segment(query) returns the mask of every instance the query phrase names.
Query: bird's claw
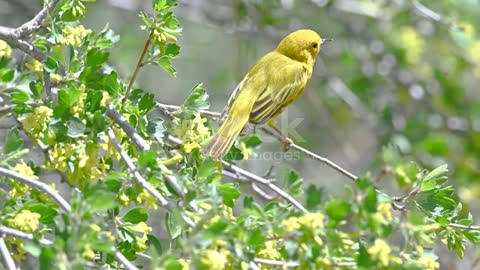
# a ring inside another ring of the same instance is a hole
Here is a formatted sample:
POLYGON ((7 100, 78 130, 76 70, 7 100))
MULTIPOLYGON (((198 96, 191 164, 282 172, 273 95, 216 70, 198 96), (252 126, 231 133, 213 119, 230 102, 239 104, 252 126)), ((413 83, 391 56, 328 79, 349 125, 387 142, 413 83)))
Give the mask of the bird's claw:
POLYGON ((290 147, 291 144, 293 144, 293 142, 290 138, 286 137, 284 138, 283 139, 284 147, 284 151, 288 151, 290 147))

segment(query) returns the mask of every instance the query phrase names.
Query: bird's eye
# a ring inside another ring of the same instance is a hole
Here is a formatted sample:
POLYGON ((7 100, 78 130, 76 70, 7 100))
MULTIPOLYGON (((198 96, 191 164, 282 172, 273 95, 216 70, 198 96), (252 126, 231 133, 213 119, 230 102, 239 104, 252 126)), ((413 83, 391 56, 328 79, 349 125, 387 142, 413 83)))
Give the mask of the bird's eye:
POLYGON ((316 44, 315 42, 313 45, 313 48, 317 48, 318 46, 317 42, 316 44))

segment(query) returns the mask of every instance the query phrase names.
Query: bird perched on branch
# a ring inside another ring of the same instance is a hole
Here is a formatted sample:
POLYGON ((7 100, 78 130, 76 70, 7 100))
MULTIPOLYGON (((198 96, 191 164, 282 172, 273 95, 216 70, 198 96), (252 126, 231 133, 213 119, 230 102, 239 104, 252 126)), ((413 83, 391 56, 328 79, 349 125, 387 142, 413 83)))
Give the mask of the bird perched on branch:
MULTIPOLYGON (((280 42, 276 49, 262 57, 252 68, 232 93, 222 114, 221 119, 227 117, 217 132, 203 149, 204 154, 218 158, 222 158, 229 150, 239 135, 247 134, 255 125, 267 124, 275 129, 274 124, 275 118, 300 97, 312 75, 314 63, 323 43, 332 39, 322 39, 315 31, 304 29, 289 34, 280 42)), ((287 144, 292 142, 285 138, 287 144)))

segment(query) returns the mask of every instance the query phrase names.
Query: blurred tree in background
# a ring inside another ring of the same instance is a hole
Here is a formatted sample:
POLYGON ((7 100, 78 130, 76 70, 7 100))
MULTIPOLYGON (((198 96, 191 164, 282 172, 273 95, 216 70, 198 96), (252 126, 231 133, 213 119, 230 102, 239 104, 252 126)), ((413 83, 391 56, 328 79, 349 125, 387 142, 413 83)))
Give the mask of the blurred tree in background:
MULTIPOLYGON (((18 27, 38 14, 44 3, 0 0, 0 51, 0 85, 2 101, 3 154, 0 189, 0 254, 7 259, 4 246, 20 266, 47 269, 54 264, 67 268, 93 268, 97 265, 135 269, 126 259, 147 268, 194 269, 281 269, 285 266, 303 269, 480 269, 479 229, 480 201, 480 89, 480 1, 471 0, 446 1, 295 0, 99 1, 64 0, 44 2, 55 3, 40 26, 18 32, 6 27, 18 27), (236 165, 273 182, 288 194, 284 197, 267 183, 252 185, 253 178, 239 168, 201 157, 198 147, 218 125, 203 110, 221 111, 232 90, 258 58, 275 47, 282 36, 301 28, 309 28, 335 41, 322 47, 313 77, 302 98, 280 117, 278 127, 298 145, 342 165, 362 178, 352 180, 298 151, 283 152, 281 143, 260 130, 242 139, 233 150, 249 159, 234 161, 236 165), (61 210, 48 196, 8 173, 13 171, 55 186, 71 204, 61 210), (126 102, 122 103, 146 40, 151 41, 126 102), (146 141, 136 141, 127 126, 133 127, 146 141), (29 234, 30 240, 7 231, 12 228, 29 234), (23 48, 26 41, 39 51, 23 48), (116 111, 126 118, 122 126, 116 111), (306 208, 296 205, 296 197, 306 208), (126 157, 116 146, 124 147, 126 157)), ((6 269, 12 264, 2 261, 6 269)))

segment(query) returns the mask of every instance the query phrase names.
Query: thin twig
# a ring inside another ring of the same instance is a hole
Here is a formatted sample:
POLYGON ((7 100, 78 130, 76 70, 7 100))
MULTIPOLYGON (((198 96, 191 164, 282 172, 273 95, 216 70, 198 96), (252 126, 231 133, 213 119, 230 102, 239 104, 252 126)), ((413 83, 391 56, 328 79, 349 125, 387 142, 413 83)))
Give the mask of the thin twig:
POLYGON ((52 12, 55 7, 59 2, 59 0, 52 0, 46 4, 41 11, 34 16, 31 20, 25 23, 21 26, 13 30, 13 34, 18 37, 21 38, 25 37, 36 31, 37 29, 41 27, 48 14, 52 12))
POLYGON ((8 169, 1 167, 0 168, 0 174, 28 185, 38 189, 46 193, 52 197, 59 205, 62 208, 67 212, 70 213, 71 211, 71 207, 67 201, 61 196, 46 184, 42 182, 34 180, 30 178, 8 169))
POLYGON ((297 267, 301 265, 297 262, 290 261, 288 262, 278 261, 260 258, 254 258, 254 262, 260 264, 273 266, 290 267, 297 267))
POLYGON ((3 259, 4 260, 6 269, 11 270, 15 270, 17 269, 14 261, 7 247, 4 239, 3 236, 0 236, 0 254, 3 259))
MULTIPOLYGON (((351 179, 355 181, 358 177, 352 173, 330 160, 324 157, 318 155, 292 142, 289 147, 299 151, 310 157, 323 163, 332 168, 351 179)), ((219 118, 221 114, 216 112, 209 111, 203 110, 198 111, 202 116, 212 118, 215 120, 219 118)), ((161 109, 171 111, 177 111, 181 108, 180 106, 163 104, 161 103, 157 103, 156 106, 161 109)), ((283 138, 278 134, 266 127, 261 127, 262 131, 270 135, 283 142, 283 138)))
MULTIPOLYGON (((0 226, 0 235, 3 234, 26 240, 32 241, 34 240, 34 236, 31 234, 26 233, 12 228, 1 225, 0 226)), ((53 243, 52 241, 45 239, 39 239, 39 243, 43 245, 52 245, 53 243)))
POLYGON ((139 270, 139 268, 138 268, 125 257, 121 252, 117 251, 115 253, 115 257, 116 257, 118 261, 122 263, 124 268, 130 270, 139 270))
POLYGON ((133 74, 131 78, 128 86, 124 96, 121 101, 123 107, 129 95, 134 82, 138 73, 138 72, 142 66, 143 60, 148 49, 150 45, 154 30, 152 29, 146 41, 143 49, 141 54, 139 58, 133 74))
POLYGON ((308 213, 308 210, 300 203, 286 192, 281 189, 275 185, 271 183, 272 182, 252 173, 237 166, 222 160, 222 164, 227 168, 231 169, 232 170, 236 173, 244 176, 256 182, 266 186, 291 203, 300 210, 305 213, 308 213))
MULTIPOLYGON (((122 128, 135 145, 139 151, 148 151, 150 148, 149 144, 140 135, 133 126, 132 127, 126 118, 125 118, 116 110, 109 104, 107 104, 106 109, 106 114, 116 123, 122 128)), ((183 199, 185 195, 183 189, 179 186, 174 176, 164 174, 166 180, 170 187, 183 199)), ((159 165, 160 169, 165 172, 169 169, 164 165, 159 165)))
POLYGON ((167 206, 168 202, 165 197, 162 196, 155 188, 150 185, 142 175, 138 172, 134 163, 127 153, 120 144, 115 135, 113 130, 109 127, 107 130, 107 134, 111 142, 117 151, 121 156, 127 167, 130 172, 141 186, 146 190, 160 202, 162 206, 167 206))

